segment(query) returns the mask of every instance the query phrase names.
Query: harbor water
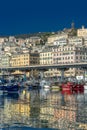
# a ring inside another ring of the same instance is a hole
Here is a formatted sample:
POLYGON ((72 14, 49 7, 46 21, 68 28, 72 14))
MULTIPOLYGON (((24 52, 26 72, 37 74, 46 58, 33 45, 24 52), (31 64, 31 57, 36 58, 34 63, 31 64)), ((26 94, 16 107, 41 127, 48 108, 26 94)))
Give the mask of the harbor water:
POLYGON ((39 130, 37 129, 44 130, 52 130, 50 129, 59 130, 74 130, 78 129, 79 130, 83 130, 87 129, 87 90, 84 91, 84 93, 72 93, 74 94, 68 93, 63 93, 62 95, 61 91, 52 91, 48 89, 32 90, 28 90, 24 89, 17 93, 5 93, 2 91, 0 91, 0 130, 39 130))

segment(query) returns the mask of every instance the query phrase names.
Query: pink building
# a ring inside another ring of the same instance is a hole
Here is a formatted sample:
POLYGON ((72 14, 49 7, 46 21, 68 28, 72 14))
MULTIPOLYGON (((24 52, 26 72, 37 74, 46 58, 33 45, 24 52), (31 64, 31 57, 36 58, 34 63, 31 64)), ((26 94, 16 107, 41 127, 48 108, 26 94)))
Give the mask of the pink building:
MULTIPOLYGON (((55 46, 53 49, 53 64, 63 64, 76 63, 83 62, 87 61, 87 47, 81 46, 69 45, 65 45, 63 46, 55 46)), ((70 76, 71 75, 72 76, 79 75, 83 74, 83 71, 82 70, 78 68, 79 69, 74 68, 70 68, 69 70, 65 72, 66 76, 70 76)))

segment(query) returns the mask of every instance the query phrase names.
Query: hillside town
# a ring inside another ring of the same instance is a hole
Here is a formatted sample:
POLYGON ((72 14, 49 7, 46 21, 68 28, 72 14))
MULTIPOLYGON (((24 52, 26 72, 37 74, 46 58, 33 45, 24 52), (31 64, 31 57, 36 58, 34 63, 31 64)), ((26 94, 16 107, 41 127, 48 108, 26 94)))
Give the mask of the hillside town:
MULTIPOLYGON (((66 29, 66 28, 61 31, 56 32, 58 33, 52 32, 44 41, 43 37, 39 36, 33 36, 25 38, 21 38, 21 37, 16 38, 15 36, 4 37, 0 37, 0 68, 5 67, 27 66, 34 65, 41 65, 60 64, 67 64, 72 63, 86 62, 87 60, 87 27, 86 29, 83 25, 81 29, 77 29, 74 27, 74 23, 72 23, 70 29, 66 29)), ((78 68, 70 68, 69 70, 65 71, 65 75, 66 77, 79 76, 83 75, 84 71, 82 69, 78 68)), ((61 76, 61 74, 59 70, 57 69, 49 69, 49 70, 44 72, 44 76, 46 77, 50 77, 61 76)), ((10 72, 13 74, 20 74, 25 73, 19 70, 14 71, 16 72, 10 72)), ((26 72, 27 76, 29 76, 30 72, 26 72)), ((35 75, 38 73, 34 73, 35 75)), ((3 72, 6 73, 8 72, 3 72)))
MULTIPOLYGON (((13 36, 5 37, 0 38, 0 69, 1 73, 0 86, 0 125, 0 129, 5 130, 14 128, 17 130, 24 128, 23 130, 26 128, 30 129, 34 128, 43 130, 46 128, 50 129, 51 128, 55 130, 59 129, 62 130, 74 130, 78 129, 85 130, 87 127, 87 83, 83 80, 80 81, 75 77, 80 76, 80 77, 84 75, 84 70, 81 68, 72 68, 66 69, 63 74, 65 79, 59 78, 62 77, 61 71, 58 67, 56 68, 50 68, 49 66, 47 70, 44 71, 42 67, 43 75, 41 75, 41 70, 36 70, 36 65, 39 65, 41 67, 47 65, 61 65, 61 66, 69 64, 79 63, 83 63, 87 61, 87 29, 83 25, 81 29, 75 29, 73 23, 70 29, 64 29, 63 31, 53 32, 48 35, 42 36, 42 37, 38 35, 25 38, 23 37, 17 37, 13 36), (35 66, 35 70, 33 69, 29 70, 28 66, 35 66), (13 68, 9 71, 8 68, 13 68), (18 68, 18 69, 11 70, 14 68, 18 68), (20 69, 19 67, 24 68, 25 69, 20 69), (3 72, 3 67, 5 69, 3 72), (68 80, 70 78, 73 80, 68 80)), ((86 78, 86 71, 85 76, 86 78)))

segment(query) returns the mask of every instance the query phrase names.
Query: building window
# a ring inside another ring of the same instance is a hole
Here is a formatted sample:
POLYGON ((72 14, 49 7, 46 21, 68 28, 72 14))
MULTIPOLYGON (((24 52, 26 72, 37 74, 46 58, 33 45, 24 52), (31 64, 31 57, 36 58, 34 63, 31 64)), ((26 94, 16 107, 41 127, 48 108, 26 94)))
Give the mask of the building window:
POLYGON ((78 59, 78 56, 76 56, 76 59, 78 59))

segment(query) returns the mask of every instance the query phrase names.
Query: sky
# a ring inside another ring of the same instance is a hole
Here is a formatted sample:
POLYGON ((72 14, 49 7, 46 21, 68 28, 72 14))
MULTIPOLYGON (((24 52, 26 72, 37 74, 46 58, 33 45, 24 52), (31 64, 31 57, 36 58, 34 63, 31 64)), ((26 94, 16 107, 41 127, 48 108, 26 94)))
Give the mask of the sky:
POLYGON ((74 22, 76 28, 81 28, 81 27, 83 24, 86 28, 87 26, 87 0, 0 0, 0 35, 9 35, 26 34, 38 32, 52 32, 62 30, 65 28, 69 28, 71 27, 71 23, 74 22))

